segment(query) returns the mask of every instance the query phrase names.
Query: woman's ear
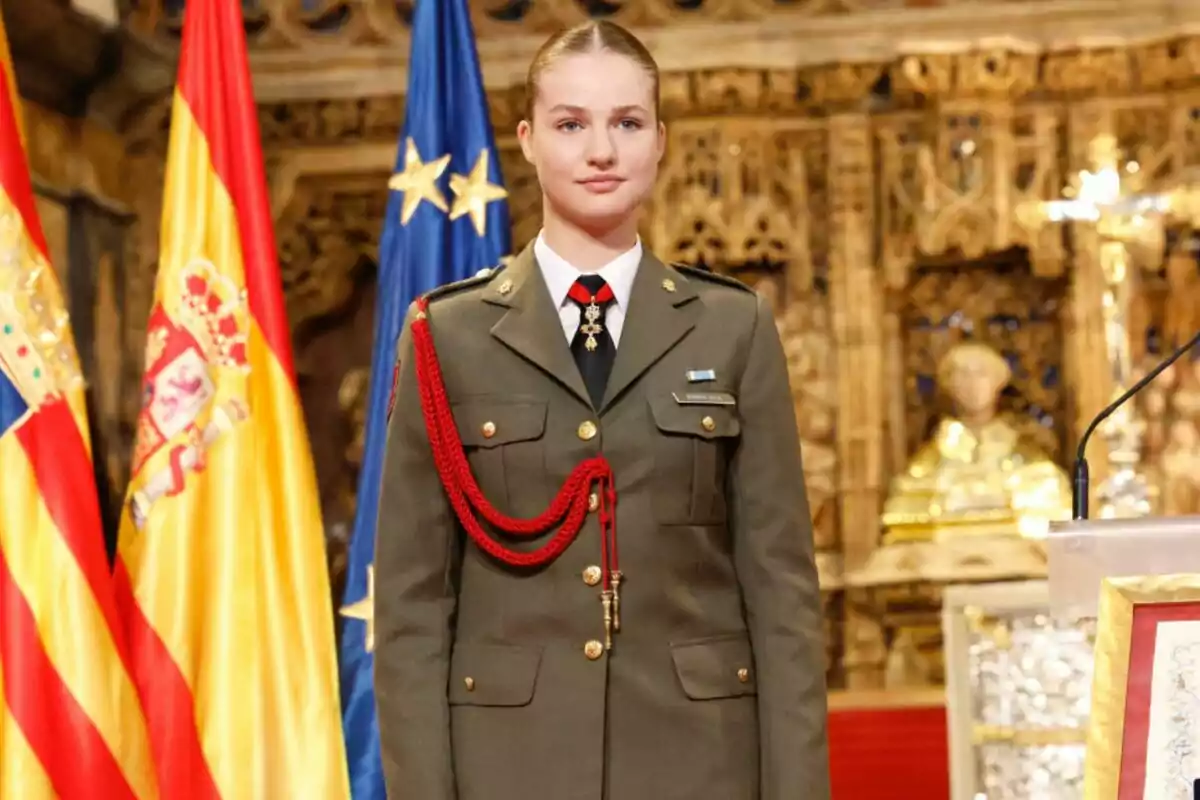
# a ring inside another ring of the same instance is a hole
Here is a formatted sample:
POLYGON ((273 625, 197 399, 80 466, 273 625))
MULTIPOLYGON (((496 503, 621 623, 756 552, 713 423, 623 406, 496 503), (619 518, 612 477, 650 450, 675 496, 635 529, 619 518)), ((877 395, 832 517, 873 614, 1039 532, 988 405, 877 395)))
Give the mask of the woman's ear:
POLYGON ((522 119, 518 124, 516 132, 524 157, 528 163, 533 163, 532 146, 532 127, 529 121, 522 119))
POLYGON ((657 161, 661 162, 661 160, 665 152, 666 138, 666 131, 665 122, 659 120, 657 128, 657 161))

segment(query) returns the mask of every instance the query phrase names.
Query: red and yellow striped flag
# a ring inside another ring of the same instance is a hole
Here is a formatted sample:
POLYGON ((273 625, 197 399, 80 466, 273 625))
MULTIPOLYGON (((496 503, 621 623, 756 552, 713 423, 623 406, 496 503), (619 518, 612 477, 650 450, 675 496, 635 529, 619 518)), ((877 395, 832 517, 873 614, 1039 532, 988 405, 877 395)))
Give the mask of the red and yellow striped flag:
POLYGON ((340 724, 333 615, 315 473, 295 381, 239 0, 188 0, 170 133, 156 292, 148 326, 145 375, 131 481, 122 517, 116 577, 133 657, 134 674, 146 712, 163 797, 244 800, 340 800, 349 796, 340 724))
POLYGON ((94 797, 147 800, 157 796, 145 723, 127 665, 128 657, 105 552, 84 402, 84 388, 70 324, 35 206, 18 109, 19 102, 4 25, 0 22, 0 263, 0 798, 27 800, 94 797))

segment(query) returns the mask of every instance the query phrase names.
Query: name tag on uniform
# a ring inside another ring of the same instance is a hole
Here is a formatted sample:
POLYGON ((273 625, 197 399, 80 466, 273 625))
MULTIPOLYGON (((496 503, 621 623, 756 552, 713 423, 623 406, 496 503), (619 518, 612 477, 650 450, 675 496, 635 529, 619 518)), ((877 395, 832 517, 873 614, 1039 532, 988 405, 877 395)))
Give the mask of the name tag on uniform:
POLYGON ((687 392, 683 393, 673 392, 673 397, 679 405, 714 405, 731 406, 736 405, 736 400, 733 394, 722 392, 687 392))
POLYGON ((701 370, 688 370, 686 373, 686 380, 690 383, 710 382, 716 380, 715 370, 709 369, 701 370))

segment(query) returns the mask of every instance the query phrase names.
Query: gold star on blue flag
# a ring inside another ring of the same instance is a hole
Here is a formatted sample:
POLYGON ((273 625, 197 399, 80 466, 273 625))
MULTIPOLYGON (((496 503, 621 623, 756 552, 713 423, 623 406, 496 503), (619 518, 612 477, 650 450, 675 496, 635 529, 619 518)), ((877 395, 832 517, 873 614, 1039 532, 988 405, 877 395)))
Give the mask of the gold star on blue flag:
POLYGON ((478 236, 485 236, 486 230, 487 204, 507 198, 507 192, 503 187, 489 182, 489 150, 485 148, 480 151, 474 166, 467 175, 453 174, 450 181, 450 187, 455 197, 450 213, 450 220, 456 219, 468 213, 478 236))
POLYGON ((367 591, 364 597, 341 608, 339 613, 344 617, 363 621, 366 626, 364 647, 368 653, 374 651, 374 582, 373 565, 367 565, 367 591))
POLYGON ((373 682, 374 660, 390 643, 388 630, 375 630, 372 569, 386 427, 396 355, 395 347, 408 305, 421 293, 499 265, 510 252, 510 219, 466 0, 417 0, 413 16, 405 116, 389 187, 389 202, 380 244, 375 329, 364 451, 341 615, 340 666, 344 733, 353 800, 385 800, 373 682))
POLYGON ((449 163, 450 157, 445 155, 429 162, 424 162, 412 138, 408 138, 406 142, 403 170, 394 174, 388 184, 389 188, 403 193, 401 216, 401 224, 407 225, 422 201, 427 201, 442 212, 447 212, 446 199, 436 183, 449 163))

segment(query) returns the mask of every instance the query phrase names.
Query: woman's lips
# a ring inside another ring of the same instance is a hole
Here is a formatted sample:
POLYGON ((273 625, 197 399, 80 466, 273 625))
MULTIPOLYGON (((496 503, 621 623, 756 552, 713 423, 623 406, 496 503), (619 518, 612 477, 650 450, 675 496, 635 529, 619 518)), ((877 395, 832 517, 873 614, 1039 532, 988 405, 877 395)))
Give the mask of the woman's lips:
POLYGON ((606 194, 614 191, 625 181, 617 176, 605 175, 601 175, 586 179, 580 182, 587 192, 598 194, 606 194))

